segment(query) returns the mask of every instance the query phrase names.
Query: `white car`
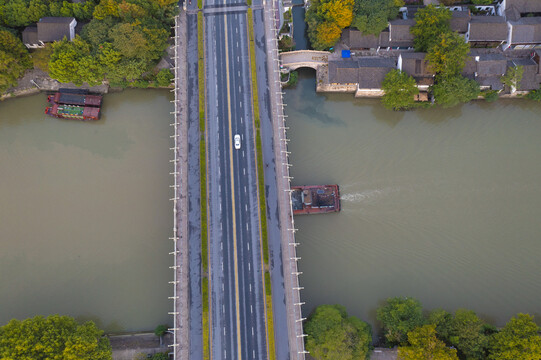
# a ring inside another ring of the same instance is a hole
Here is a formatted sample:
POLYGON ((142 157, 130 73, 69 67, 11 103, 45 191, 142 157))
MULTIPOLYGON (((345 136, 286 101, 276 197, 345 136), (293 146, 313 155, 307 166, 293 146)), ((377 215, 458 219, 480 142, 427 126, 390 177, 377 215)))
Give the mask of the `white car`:
POLYGON ((234 135, 234 146, 236 150, 237 148, 237 150, 241 148, 241 138, 239 134, 235 134, 237 135, 234 135))

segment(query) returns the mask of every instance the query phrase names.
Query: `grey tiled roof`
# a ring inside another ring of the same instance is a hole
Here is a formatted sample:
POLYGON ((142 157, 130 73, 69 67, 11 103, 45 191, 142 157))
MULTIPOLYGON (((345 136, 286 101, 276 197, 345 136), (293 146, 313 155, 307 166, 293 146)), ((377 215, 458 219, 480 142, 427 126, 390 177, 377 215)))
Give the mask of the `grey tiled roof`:
POLYGON ((414 19, 396 19, 398 20, 393 20, 389 22, 390 37, 389 38, 390 41, 399 41, 397 42, 407 41, 409 42, 413 40, 413 36, 410 32, 411 27, 416 24, 414 19))
POLYGON ((541 12, 541 1, 537 0, 506 0, 506 10, 511 7, 516 7, 516 9, 522 13, 530 13, 541 12))
POLYGON ((35 45, 39 44, 38 39, 37 31, 37 27, 35 26, 28 26, 23 30, 22 34, 22 38, 23 44, 35 45))
POLYGON ((358 83, 358 61, 352 59, 348 60, 343 60, 329 61, 328 68, 329 83, 333 84, 343 84, 358 83))
POLYGON ((345 29, 343 35, 343 39, 349 48, 351 49, 378 48, 378 37, 371 35, 365 35, 358 30, 352 29, 345 29))
POLYGON ((512 31, 511 36, 511 44, 522 44, 541 43, 541 17, 524 17, 517 21, 510 21, 512 31))
POLYGON ((74 19, 73 17, 44 17, 39 20, 39 23, 45 23, 62 24, 62 23, 66 24, 70 24, 74 19))
POLYGON ((468 29, 468 24, 471 18, 471 16, 470 11, 453 11, 452 13, 452 17, 450 21, 450 26, 452 31, 455 31, 461 33, 466 33, 468 29))
POLYGON ((480 55, 476 57, 477 67, 477 72, 476 70, 478 76, 501 76, 506 73, 507 65, 507 61, 506 57, 501 54, 486 54, 484 55, 480 55))
POLYGON ((389 30, 383 30, 378 36, 370 35, 363 35, 360 31, 353 29, 345 29, 343 33, 343 39, 345 43, 349 48, 353 50, 358 49, 375 49, 379 47, 385 48, 390 47, 413 47, 413 39, 406 40, 402 40, 390 41, 389 38, 390 35, 389 30))
POLYGON ((472 16, 469 26, 469 41, 503 41, 507 39, 507 24, 503 17, 497 16, 472 16))
POLYGON ((492 90, 501 90, 503 89, 503 85, 501 82, 501 76, 480 76, 475 78, 476 81, 482 86, 490 86, 492 90))
POLYGON ((519 20, 521 16, 520 12, 515 6, 511 5, 512 6, 508 6, 505 11, 505 17, 507 21, 515 21, 519 20))
POLYGON ((378 57, 364 57, 364 58, 345 60, 341 60, 329 61, 329 65, 328 69, 329 73, 329 82, 332 84, 347 84, 358 83, 361 88, 379 89, 386 74, 397 66, 393 59, 378 57))
POLYGON ((402 71, 414 77, 434 76, 434 72, 429 69, 428 63, 425 59, 427 53, 414 52, 412 53, 401 53, 402 65, 402 71))
POLYGON ((394 59, 377 57, 359 58, 359 88, 370 89, 380 89, 386 74, 391 70, 396 68, 396 63, 394 59))
POLYGON ((69 40, 70 32, 70 23, 75 20, 73 17, 44 17, 37 23, 38 35, 38 40, 45 42, 49 42, 62 40, 65 35, 69 40))

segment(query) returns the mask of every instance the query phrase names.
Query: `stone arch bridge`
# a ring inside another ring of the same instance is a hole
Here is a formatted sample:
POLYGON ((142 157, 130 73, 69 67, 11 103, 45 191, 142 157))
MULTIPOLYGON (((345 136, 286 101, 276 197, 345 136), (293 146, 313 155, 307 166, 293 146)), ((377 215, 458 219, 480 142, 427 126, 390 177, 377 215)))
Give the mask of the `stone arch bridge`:
POLYGON ((317 70, 318 66, 328 64, 328 57, 331 53, 326 51, 304 50, 300 50, 298 51, 285 52, 280 54, 281 66, 283 70, 287 70, 291 71, 303 67, 313 68, 311 69, 317 70))

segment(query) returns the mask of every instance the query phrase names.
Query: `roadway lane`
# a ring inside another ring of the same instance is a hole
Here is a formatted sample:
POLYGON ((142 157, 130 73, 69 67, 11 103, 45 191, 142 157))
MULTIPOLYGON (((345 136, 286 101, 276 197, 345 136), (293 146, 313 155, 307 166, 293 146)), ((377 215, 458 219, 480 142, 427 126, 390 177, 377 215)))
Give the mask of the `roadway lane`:
POLYGON ((250 70, 245 12, 209 14, 205 17, 207 97, 207 131, 209 207, 209 254, 211 310, 211 339, 212 355, 214 359, 267 359, 266 329, 261 247, 258 207, 254 134, 250 85, 250 70), (241 135, 241 150, 233 149, 233 137, 236 133, 241 135))

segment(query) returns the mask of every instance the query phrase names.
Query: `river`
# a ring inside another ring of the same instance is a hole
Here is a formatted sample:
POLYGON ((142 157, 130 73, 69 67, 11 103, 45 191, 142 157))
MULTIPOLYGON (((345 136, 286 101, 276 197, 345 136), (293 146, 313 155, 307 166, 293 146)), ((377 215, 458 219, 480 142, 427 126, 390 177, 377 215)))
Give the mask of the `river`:
POLYGON ((302 259, 299 263, 305 316, 319 304, 338 303, 345 305, 351 313, 374 324, 376 309, 386 297, 409 296, 419 299, 427 309, 442 307, 450 312, 462 307, 474 310, 488 321, 501 326, 517 312, 540 313, 541 284, 538 277, 541 272, 541 161, 541 119, 541 104, 523 100, 501 100, 495 103, 476 102, 450 109, 437 108, 407 112, 394 112, 383 109, 378 100, 355 100, 352 95, 320 95, 315 93, 314 71, 301 71, 297 87, 286 93, 293 184, 339 184, 342 196, 340 213, 296 217, 298 252, 302 259))
POLYGON ((130 90, 105 96, 102 119, 97 122, 83 122, 60 120, 44 115, 45 94, 0 102, 0 202, 0 325, 12 319, 57 313, 95 320, 108 331, 153 330, 156 325, 171 322, 167 311, 172 311, 170 279, 172 281, 171 263, 172 205, 169 200, 171 179, 170 174, 170 95, 168 91, 130 90))
MULTIPOLYGON (((428 308, 442 307, 451 311, 460 307, 472 309, 499 326, 517 312, 539 313, 541 254, 541 145, 540 103, 517 100, 474 103, 450 109, 439 108, 400 113, 384 110, 377 100, 356 100, 350 95, 317 95, 313 71, 301 71, 298 87, 286 91, 292 170, 295 184, 340 184, 342 195, 342 213, 297 217, 302 291, 305 314, 321 303, 342 303, 351 313, 374 324, 375 309, 389 296, 414 296, 428 308)), ((98 320, 108 331, 153 329, 157 324, 169 322, 171 265, 172 211, 170 201, 170 93, 166 91, 132 90, 105 96, 103 119, 93 124, 60 120, 44 116, 45 94, 0 102, 0 240, 0 325, 11 319, 59 313, 98 320)))

